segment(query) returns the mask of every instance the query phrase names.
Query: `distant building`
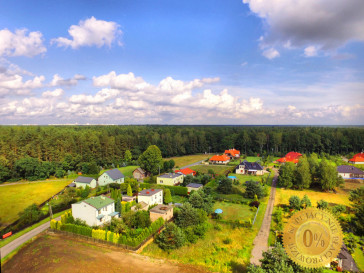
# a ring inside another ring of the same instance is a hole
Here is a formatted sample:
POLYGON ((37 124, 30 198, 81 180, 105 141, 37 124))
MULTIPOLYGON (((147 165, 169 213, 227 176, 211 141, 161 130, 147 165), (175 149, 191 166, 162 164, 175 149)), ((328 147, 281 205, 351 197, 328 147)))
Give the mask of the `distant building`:
POLYGON ((143 202, 148 205, 148 207, 153 205, 156 204, 163 204, 163 190, 161 189, 147 189, 140 191, 138 194, 138 203, 142 203, 143 202))
POLYGON ((188 168, 183 168, 185 169, 175 170, 175 173, 181 174, 185 175, 183 176, 190 175, 195 176, 196 175, 196 171, 194 171, 188 168))
POLYGON ((338 174, 345 179, 351 179, 360 178, 364 178, 364 171, 361 170, 353 166, 347 165, 341 165, 337 167, 338 174))
POLYGON ((191 183, 186 186, 188 190, 188 194, 189 193, 194 190, 198 190, 203 188, 203 185, 198 183, 191 183))
POLYGON ((183 183, 183 177, 185 176, 179 173, 166 173, 168 174, 164 174, 157 177, 157 184, 167 185, 172 186, 177 186, 183 183))
POLYGON ((212 156, 209 160, 210 163, 213 164, 226 164, 230 161, 230 157, 226 156, 228 155, 222 154, 224 155, 218 155, 212 156))
POLYGON ((356 164, 364 164, 364 152, 360 152, 362 153, 359 153, 353 156, 354 157, 350 159, 349 162, 349 163, 356 164))
POLYGON ((150 212, 150 220, 153 222, 159 218, 161 217, 166 221, 168 221, 173 218, 173 208, 172 206, 164 205, 157 205, 157 206, 151 209, 150 208, 149 214, 150 212))
POLYGON ((102 196, 92 197, 74 204, 72 204, 72 216, 76 219, 80 219, 85 221, 87 225, 92 226, 99 226, 104 224, 110 222, 113 217, 118 218, 119 214, 118 212, 115 212, 115 206, 114 200, 105 196, 101 195, 102 196))
POLYGON ((294 152, 291 152, 287 153, 285 157, 278 159, 277 162, 281 163, 292 162, 296 164, 297 162, 298 164, 299 158, 303 155, 300 153, 294 152))
POLYGON ((228 149, 230 150, 225 150, 224 154, 228 156, 231 159, 235 158, 239 158, 240 156, 240 151, 235 149, 228 149))
POLYGON ((139 181, 145 180, 143 179, 147 177, 147 175, 146 171, 145 171, 139 167, 133 171, 133 177, 139 181))
POLYGON ((84 187, 89 186, 91 188, 95 188, 97 185, 96 179, 92 178, 93 177, 88 177, 78 176, 73 182, 75 185, 75 187, 79 187, 86 188, 84 187))
POLYGON ((255 162, 249 162, 245 160, 237 166, 235 170, 236 173, 239 174, 244 174, 259 175, 263 175, 264 170, 263 169, 263 168, 259 163, 255 162))
POLYGON ((98 178, 98 182, 100 186, 103 186, 112 183, 120 183, 118 184, 124 183, 124 175, 117 169, 113 169, 105 172, 98 178))

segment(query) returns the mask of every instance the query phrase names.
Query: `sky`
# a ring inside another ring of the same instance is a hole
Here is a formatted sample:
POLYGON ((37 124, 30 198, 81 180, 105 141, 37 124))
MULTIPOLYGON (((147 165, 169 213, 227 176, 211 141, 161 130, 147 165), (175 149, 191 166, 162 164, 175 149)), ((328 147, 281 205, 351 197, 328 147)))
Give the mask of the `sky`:
POLYGON ((364 0, 203 0, 197 1, 153 0, 75 0, 49 1, 14 0, 0 2, 0 124, 178 124, 251 125, 364 125, 364 0))

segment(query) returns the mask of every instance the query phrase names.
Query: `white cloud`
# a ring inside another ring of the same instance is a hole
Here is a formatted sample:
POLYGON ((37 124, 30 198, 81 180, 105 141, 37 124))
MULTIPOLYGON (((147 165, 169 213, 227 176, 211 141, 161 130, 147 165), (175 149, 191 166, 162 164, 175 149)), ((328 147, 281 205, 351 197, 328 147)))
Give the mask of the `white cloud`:
POLYGON ((26 29, 19 29, 15 31, 15 34, 7 29, 2 29, 0 32, 0 56, 23 56, 32 57, 39 54, 46 52, 46 48, 43 44, 43 38, 42 33, 38 31, 32 32, 28 34, 26 29))
POLYGON ((46 91, 42 93, 42 97, 49 98, 53 98, 62 96, 64 92, 63 89, 57 88, 59 89, 56 89, 52 91, 46 91))
POLYGON ((309 46, 304 49, 304 53, 306 57, 312 57, 317 56, 317 52, 318 54, 317 50, 319 50, 314 46, 309 46))
POLYGON ((50 82, 50 86, 72 86, 77 85, 78 81, 81 80, 85 80, 86 78, 85 76, 78 74, 74 75, 74 77, 69 79, 64 79, 60 76, 57 74, 56 73, 53 77, 52 81, 50 82))
POLYGON ((271 60, 280 56, 280 54, 277 50, 273 48, 269 48, 269 49, 263 51, 262 55, 267 58, 271 60))
POLYGON ((364 0, 358 0, 272 0, 268 1, 256 0, 243 0, 243 3, 248 4, 251 11, 264 20, 267 26, 266 33, 261 41, 263 44, 272 46, 277 45, 288 45, 292 48, 302 47, 306 48, 314 43, 318 49, 326 51, 332 51, 345 44, 351 41, 364 41, 364 0))
POLYGON ((32 79, 24 81, 22 76, 17 74, 14 74, 0 73, 0 95, 6 95, 10 93, 11 94, 21 95, 28 94, 32 89, 39 88, 43 86, 42 82, 46 79, 45 78, 44 76, 37 76, 32 79))
POLYGON ((60 47, 70 47, 74 49, 84 46, 92 46, 101 47, 106 45, 110 47, 112 43, 116 41, 121 46, 121 42, 117 39, 122 33, 118 24, 114 22, 110 21, 98 20, 94 17, 79 22, 79 25, 73 25, 69 28, 68 32, 72 39, 70 39, 63 37, 52 39, 51 43, 55 43, 60 47))
POLYGON ((99 104, 104 102, 112 98, 115 98, 119 93, 119 91, 115 89, 111 89, 105 88, 98 92, 97 92, 95 96, 82 94, 78 95, 72 95, 69 100, 70 102, 78 104, 99 104))

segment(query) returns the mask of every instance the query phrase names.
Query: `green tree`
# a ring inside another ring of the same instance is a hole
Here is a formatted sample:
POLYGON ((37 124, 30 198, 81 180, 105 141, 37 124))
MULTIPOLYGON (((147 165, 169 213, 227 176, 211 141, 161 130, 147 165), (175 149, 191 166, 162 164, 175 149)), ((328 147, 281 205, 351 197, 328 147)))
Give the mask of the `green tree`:
POLYGON ((289 198, 289 205, 290 209, 299 210, 300 210, 301 201, 299 197, 294 195, 289 198))
POLYGON ((262 155, 263 150, 263 146, 267 143, 267 136, 264 132, 261 132, 257 133, 256 137, 256 141, 260 148, 260 152, 262 155))
POLYGON ((41 210, 40 210, 36 204, 33 204, 29 206, 23 211, 19 213, 19 222, 23 225, 29 224, 37 222, 40 218, 42 214, 41 210))
POLYGON ((184 245, 186 240, 185 237, 184 232, 177 226, 173 223, 168 223, 163 231, 157 236, 156 241, 156 242, 161 249, 166 250, 176 249, 184 245))
POLYGON ((303 198, 302 198, 300 203, 300 207, 303 208, 311 207, 312 205, 310 200, 306 194, 305 194, 303 198))
POLYGON ((246 184, 246 189, 244 193, 244 197, 252 199, 254 199, 255 195, 259 199, 265 196, 265 191, 263 187, 259 182, 255 181, 247 181, 246 184))
POLYGON ((183 180, 182 186, 186 187, 188 184, 193 183, 193 177, 192 175, 188 175, 184 177, 183 180))
POLYGON ((299 189, 306 189, 310 187, 311 181, 311 176, 309 164, 307 159, 305 155, 300 158, 295 171, 295 183, 294 187, 296 187, 299 189))
POLYGON ((119 198, 118 197, 115 203, 115 211, 121 213, 121 199, 119 198))
POLYGON ((7 180, 11 178, 11 174, 10 169, 5 166, 0 165, 0 182, 6 182, 7 180))
POLYGON ((130 150, 126 150, 124 156, 124 161, 128 163, 132 161, 132 154, 130 150))
POLYGON ((88 164, 87 174, 99 174, 99 167, 98 167, 96 162, 92 162, 88 164))
POLYGON ((291 188, 293 187, 294 183, 294 175, 296 167, 293 162, 286 162, 285 164, 281 166, 279 170, 278 185, 282 187, 291 188))
POLYGON ((130 184, 128 184, 127 191, 127 195, 129 196, 133 196, 132 189, 130 184))
POLYGON ((318 173, 319 171, 319 181, 321 185, 321 188, 326 191, 328 190, 332 190, 337 186, 338 178, 338 173, 335 166, 330 165, 327 161, 323 159, 320 163, 318 173))
POLYGON ((321 200, 317 201, 317 208, 323 209, 327 209, 328 207, 328 202, 324 200, 321 200))
POLYGON ((156 145, 152 145, 148 147, 146 151, 145 150, 141 156, 140 156, 138 161, 142 169, 143 169, 153 174, 158 174, 160 168, 164 167, 163 166, 162 155, 160 150, 156 145))
POLYGON ((203 209, 204 203, 204 201, 201 195, 196 191, 192 191, 192 193, 190 194, 188 202, 195 208, 199 208, 203 209))
POLYGON ((165 189, 164 196, 164 203, 167 204, 171 203, 172 202, 172 198, 171 194, 170 189, 165 189))
POLYGON ((217 191, 224 194, 230 194, 232 191, 232 180, 226 177, 218 177, 218 184, 217 191))
POLYGON ((62 169, 56 169, 55 174, 56 177, 59 178, 63 178, 65 175, 65 171, 62 169))
POLYGON ((193 208, 191 204, 187 202, 183 204, 176 216, 176 221, 175 221, 177 225, 183 228, 200 224, 206 221, 207 220, 207 216, 206 212, 200 209, 193 208))
POLYGON ((280 272, 294 273, 295 271, 292 265, 292 263, 281 244, 277 242, 277 246, 273 248, 268 250, 267 252, 263 252, 263 258, 261 261, 261 268, 266 271, 264 272, 275 273, 282 273, 280 272))
POLYGON ((364 234, 364 187, 361 187, 350 192, 349 201, 353 202, 354 216, 352 220, 352 221, 356 235, 363 236, 364 234))

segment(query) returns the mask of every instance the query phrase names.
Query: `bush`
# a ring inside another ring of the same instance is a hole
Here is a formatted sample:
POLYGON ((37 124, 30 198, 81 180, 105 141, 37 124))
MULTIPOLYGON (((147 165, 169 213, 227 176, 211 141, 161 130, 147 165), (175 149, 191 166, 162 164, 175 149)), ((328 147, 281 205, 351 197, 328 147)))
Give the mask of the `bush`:
POLYGON ((250 202, 249 206, 258 208, 260 204, 260 202, 258 201, 253 201, 251 202, 250 202))
POLYGON ((225 238, 224 240, 223 238, 223 243, 226 244, 231 244, 232 243, 232 239, 230 238, 225 238))
POLYGON ((255 181, 247 181, 246 184, 246 190, 244 194, 244 197, 251 199, 254 199, 256 195, 258 199, 259 199, 265 196, 265 191, 262 185, 258 182, 258 183, 255 181))
POLYGON ((328 207, 328 202, 324 200, 319 200, 321 201, 317 201, 317 208, 323 209, 327 209, 328 207))
POLYGON ((184 245, 186 241, 185 235, 183 231, 177 226, 173 223, 169 223, 164 230, 160 233, 156 239, 156 243, 158 244, 161 249, 166 250, 175 249, 180 247, 184 245))
POLYGON ((301 205, 301 201, 299 197, 294 195, 289 198, 289 208, 292 209, 296 210, 300 210, 301 206, 299 205, 301 205))

